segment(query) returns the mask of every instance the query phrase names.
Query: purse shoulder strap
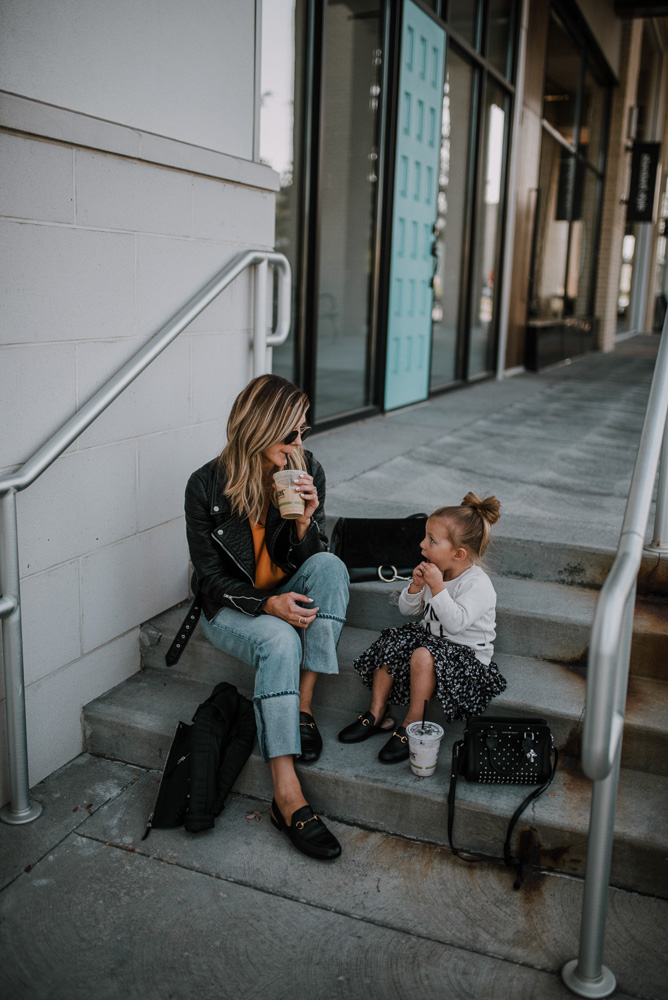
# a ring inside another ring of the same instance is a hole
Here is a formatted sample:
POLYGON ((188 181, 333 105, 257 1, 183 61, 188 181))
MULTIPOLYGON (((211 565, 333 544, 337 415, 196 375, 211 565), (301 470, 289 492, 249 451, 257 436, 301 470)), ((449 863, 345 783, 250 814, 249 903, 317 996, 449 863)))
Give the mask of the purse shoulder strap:
MULTIPOLYGON (((451 850, 454 855, 459 856, 459 851, 454 847, 452 837, 454 821, 455 804, 455 800, 457 781, 462 757, 464 750, 464 740, 459 740, 453 744, 450 784, 448 798, 448 839, 451 850)), ((478 860, 476 859, 463 859, 466 860, 478 860)))
MULTIPOLYGON (((523 867, 520 858, 511 854, 510 844, 514 827, 522 814, 530 803, 538 798, 550 785, 555 775, 559 757, 557 748, 553 746, 554 762, 549 778, 540 786, 534 789, 520 804, 515 811, 508 825, 503 851, 503 857, 504 863, 515 871, 516 876, 513 888, 519 891, 523 880, 523 867)), ((465 750, 465 740, 459 740, 453 746, 450 783, 448 798, 448 820, 447 825, 449 845, 453 854, 466 862, 473 863, 483 860, 490 860, 484 856, 476 857, 468 857, 460 853, 459 849, 455 848, 453 842, 453 833, 455 810, 455 803, 457 780, 460 772, 462 760, 465 750)))
POLYGON ((550 776, 543 784, 532 791, 517 808, 509 823, 504 844, 504 863, 515 870, 516 878, 513 887, 516 891, 521 887, 523 879, 523 867, 520 858, 511 854, 511 840, 514 827, 522 814, 531 802, 536 800, 550 786, 555 774, 559 756, 557 748, 553 746, 554 762, 550 776))

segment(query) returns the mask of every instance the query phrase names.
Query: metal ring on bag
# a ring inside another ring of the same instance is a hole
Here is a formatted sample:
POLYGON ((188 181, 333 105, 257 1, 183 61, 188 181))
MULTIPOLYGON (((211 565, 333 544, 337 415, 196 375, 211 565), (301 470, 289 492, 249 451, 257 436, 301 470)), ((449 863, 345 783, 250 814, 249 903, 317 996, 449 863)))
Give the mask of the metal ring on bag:
POLYGON ((384 582, 388 582, 403 581, 408 582, 412 580, 412 577, 407 577, 399 575, 396 567, 392 565, 388 565, 388 567, 392 572, 393 576, 385 577, 383 574, 383 569, 386 568, 382 565, 377 568, 377 573, 380 580, 384 582))

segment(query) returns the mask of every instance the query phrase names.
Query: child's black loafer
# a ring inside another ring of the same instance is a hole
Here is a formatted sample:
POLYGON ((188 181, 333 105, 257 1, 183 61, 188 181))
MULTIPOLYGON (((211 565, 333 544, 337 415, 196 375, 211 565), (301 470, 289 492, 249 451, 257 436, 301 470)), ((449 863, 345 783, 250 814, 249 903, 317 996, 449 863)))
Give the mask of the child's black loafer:
POLYGON ((376 724, 375 717, 371 712, 368 711, 361 715, 351 724, 340 731, 338 735, 338 740, 343 743, 354 743, 361 742, 378 733, 384 731, 382 727, 388 714, 384 715, 379 724, 376 724))
POLYGON ((395 730, 390 738, 378 753, 378 760, 384 763, 391 764, 409 759, 409 751, 408 738, 406 734, 406 729, 402 726, 395 730))

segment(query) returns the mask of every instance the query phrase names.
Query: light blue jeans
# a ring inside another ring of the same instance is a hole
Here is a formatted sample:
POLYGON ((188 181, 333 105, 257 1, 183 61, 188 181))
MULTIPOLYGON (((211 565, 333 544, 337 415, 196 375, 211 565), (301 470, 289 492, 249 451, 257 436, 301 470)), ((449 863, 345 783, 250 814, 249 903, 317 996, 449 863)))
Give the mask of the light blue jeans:
POLYGON ((300 668, 328 674, 338 674, 336 648, 344 622, 348 599, 348 574, 344 563, 333 554, 322 552, 309 557, 275 593, 294 592, 310 596, 319 610, 315 619, 306 629, 297 629, 283 620, 270 615, 249 616, 235 609, 222 608, 211 622, 202 616, 202 632, 215 647, 253 666, 255 670, 254 704, 260 750, 264 760, 285 755, 297 755, 301 752, 299 722, 299 688, 300 668))

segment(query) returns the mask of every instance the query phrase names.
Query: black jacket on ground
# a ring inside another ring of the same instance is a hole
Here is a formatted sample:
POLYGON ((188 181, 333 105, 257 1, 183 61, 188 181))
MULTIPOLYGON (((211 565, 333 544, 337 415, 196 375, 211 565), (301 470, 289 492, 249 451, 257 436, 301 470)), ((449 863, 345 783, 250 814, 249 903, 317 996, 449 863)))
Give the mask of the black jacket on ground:
MULTIPOLYGON (((193 591, 199 595, 203 611, 210 622, 223 607, 231 607, 253 617, 260 614, 267 599, 274 592, 255 589, 255 558, 252 534, 249 520, 232 513, 229 500, 224 493, 226 478, 218 459, 214 459, 192 474, 186 487, 185 506, 187 537, 194 574, 192 583, 193 591)), ((311 555, 328 550, 328 540, 325 531, 324 501, 326 488, 324 470, 310 452, 304 451, 307 471, 313 478, 318 494, 319 506, 303 539, 298 540, 294 523, 281 518, 278 509, 270 504, 267 512, 265 534, 268 553, 273 561, 290 576, 311 555)))
POLYGON ((190 832, 196 833, 213 827, 215 818, 221 813, 226 798, 251 753, 256 733, 256 725, 253 704, 226 681, 215 686, 212 694, 197 708, 191 726, 179 721, 166 761, 154 808, 149 817, 143 839, 147 838, 152 828, 168 828, 183 825, 190 832))

